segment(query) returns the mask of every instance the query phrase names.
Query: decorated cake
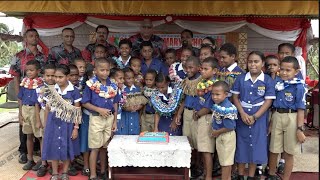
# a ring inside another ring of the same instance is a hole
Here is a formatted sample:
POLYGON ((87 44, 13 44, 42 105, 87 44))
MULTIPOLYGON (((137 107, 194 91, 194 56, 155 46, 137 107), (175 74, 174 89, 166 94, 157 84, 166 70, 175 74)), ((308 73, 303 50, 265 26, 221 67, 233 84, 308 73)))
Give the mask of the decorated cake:
POLYGON ((155 143, 153 144, 162 143, 168 143, 169 141, 169 136, 167 132, 141 132, 138 138, 137 142, 140 143, 147 143, 151 144, 155 143))

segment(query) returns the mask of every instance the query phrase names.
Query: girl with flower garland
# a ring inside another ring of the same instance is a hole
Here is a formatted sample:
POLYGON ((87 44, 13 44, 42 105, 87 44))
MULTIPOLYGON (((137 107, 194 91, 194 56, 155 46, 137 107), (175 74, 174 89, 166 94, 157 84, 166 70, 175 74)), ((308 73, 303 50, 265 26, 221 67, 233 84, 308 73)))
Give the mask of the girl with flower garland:
POLYGON ((183 48, 181 54, 181 58, 180 62, 173 63, 170 67, 169 70, 169 76, 171 81, 176 82, 180 82, 187 78, 186 66, 186 62, 189 57, 193 55, 193 53, 192 49, 188 48, 183 48))
POLYGON ((140 88, 139 87, 134 85, 134 72, 130 67, 129 69, 128 67, 123 70, 124 74, 124 91, 126 94, 126 101, 123 106, 123 110, 121 114, 121 121, 123 121, 123 134, 126 135, 139 135, 140 133, 140 116, 138 111, 147 103, 147 100, 143 95, 140 88))
POLYGON ((144 78, 145 80, 145 86, 143 89, 143 93, 146 98, 148 98, 149 102, 144 106, 143 111, 141 114, 141 132, 146 132, 144 131, 153 132, 154 130, 154 119, 155 111, 150 102, 150 98, 152 94, 153 93, 157 90, 156 89, 155 79, 157 75, 157 73, 155 70, 151 69, 149 69, 146 74, 144 78))
POLYGON ((120 100, 118 104, 117 124, 117 129, 115 133, 117 135, 124 135, 124 120, 122 119, 121 118, 122 109, 124 104, 126 100, 126 94, 124 91, 124 73, 122 69, 118 68, 113 68, 112 70, 111 68, 110 76, 111 80, 115 82, 117 84, 118 88, 118 95, 120 96, 120 100))
POLYGON ((63 167, 61 179, 64 180, 68 180, 69 178, 67 173, 70 164, 70 160, 73 160, 75 156, 80 154, 79 148, 76 149, 74 144, 78 140, 78 131, 79 127, 78 125, 81 121, 81 110, 80 106, 81 96, 79 90, 74 87, 68 80, 68 74, 70 73, 70 69, 65 65, 60 65, 56 68, 55 75, 56 84, 53 89, 50 87, 46 88, 44 95, 44 100, 46 100, 46 105, 45 114, 46 124, 43 145, 42 160, 52 160, 52 177, 49 179, 55 180, 59 179, 58 170, 58 166, 59 160, 63 161, 63 167))
POLYGON ((156 80, 156 86, 158 91, 151 96, 151 102, 156 112, 155 117, 155 126, 154 131, 157 132, 167 132, 169 135, 174 136, 180 136, 182 135, 182 131, 181 126, 176 123, 177 122, 173 120, 174 113, 175 114, 178 109, 178 107, 182 98, 182 89, 177 86, 173 88, 169 86, 170 82, 170 81, 169 77, 161 73, 159 73, 156 77, 155 82, 156 80))
POLYGON ((238 76, 231 91, 233 94, 232 98, 234 104, 237 108, 240 116, 236 126, 236 142, 237 140, 235 160, 238 163, 239 179, 244 179, 245 165, 247 162, 249 165, 249 172, 248 179, 254 179, 255 172, 257 164, 266 164, 268 159, 267 156, 267 134, 268 108, 272 105, 272 100, 276 98, 275 95, 274 81, 270 76, 263 73, 262 68, 264 65, 265 58, 263 53, 258 51, 253 51, 248 55, 247 64, 249 72, 238 76))

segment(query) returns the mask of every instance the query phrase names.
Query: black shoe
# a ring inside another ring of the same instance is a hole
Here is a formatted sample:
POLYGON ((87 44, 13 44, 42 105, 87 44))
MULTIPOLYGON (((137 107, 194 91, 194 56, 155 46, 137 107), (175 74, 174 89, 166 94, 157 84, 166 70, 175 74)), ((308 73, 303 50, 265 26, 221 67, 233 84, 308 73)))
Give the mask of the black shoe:
POLYGON ((254 177, 260 179, 263 174, 263 173, 262 169, 256 168, 255 175, 254 177))
POLYGON ((216 177, 221 176, 222 172, 221 173, 221 168, 215 171, 212 171, 212 177, 216 177))
POLYGON ((267 165, 266 167, 263 174, 266 178, 267 177, 269 176, 269 167, 267 165))
POLYGON ((42 164, 42 162, 40 159, 36 164, 36 165, 32 167, 33 172, 34 171, 38 171, 38 170, 42 164))
POLYGON ((98 177, 90 178, 89 176, 88 180, 99 180, 99 178, 98 177))
POLYGON ((221 167, 219 161, 215 161, 213 167, 213 172, 215 172, 221 170, 221 167))
POLYGON ((237 175, 237 180, 244 180, 244 176, 242 175, 237 175))
POLYGON ((31 170, 33 166, 35 166, 36 163, 32 160, 29 160, 23 167, 22 169, 25 170, 31 170))
POLYGON ((232 172, 231 176, 231 180, 238 180, 238 173, 236 172, 232 172))
POLYGON ((247 180, 255 180, 255 177, 251 177, 249 176, 248 175, 247 180))
POLYGON ((53 170, 51 166, 50 167, 48 171, 51 176, 53 174, 53 170))
POLYGON ((281 178, 277 175, 268 175, 266 179, 267 180, 281 180, 281 178))
POLYGON ((84 168, 81 172, 82 175, 85 176, 90 176, 90 169, 86 168, 87 169, 84 168))
POLYGON ((108 180, 108 172, 103 172, 105 173, 100 174, 99 178, 102 180, 108 180))
POLYGON ((22 153, 19 155, 19 159, 18 160, 20 164, 26 164, 28 160, 27 157, 28 156, 24 153, 22 153))
POLYGON ((46 175, 47 171, 47 169, 48 165, 42 165, 42 163, 37 171, 37 177, 42 177, 46 175))
POLYGON ((284 173, 285 163, 280 162, 278 168, 277 167, 277 171, 279 174, 283 174, 284 173))
POLYGON ((70 176, 74 176, 78 175, 78 171, 73 167, 75 166, 70 165, 68 172, 69 177, 70 176))
POLYGON ((201 176, 203 173, 203 171, 197 168, 193 168, 192 170, 191 168, 191 177, 195 178, 201 176))

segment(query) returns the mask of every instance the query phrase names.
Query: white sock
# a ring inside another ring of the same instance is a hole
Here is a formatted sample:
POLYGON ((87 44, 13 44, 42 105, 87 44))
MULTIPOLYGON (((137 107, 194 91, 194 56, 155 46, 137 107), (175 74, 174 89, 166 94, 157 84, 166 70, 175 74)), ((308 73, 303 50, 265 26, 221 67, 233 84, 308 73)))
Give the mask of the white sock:
POLYGON ((280 159, 279 163, 280 162, 281 163, 285 163, 285 160, 284 159, 280 159))

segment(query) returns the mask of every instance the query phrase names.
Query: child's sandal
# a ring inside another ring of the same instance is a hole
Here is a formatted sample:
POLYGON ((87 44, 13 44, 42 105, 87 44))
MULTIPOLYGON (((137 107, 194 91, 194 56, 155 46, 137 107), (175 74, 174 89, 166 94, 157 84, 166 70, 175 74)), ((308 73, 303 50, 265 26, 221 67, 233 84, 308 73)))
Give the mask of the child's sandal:
POLYGON ((62 173, 61 178, 61 180, 69 180, 69 177, 67 173, 62 173))
POLYGON ((52 174, 52 177, 51 175, 50 180, 59 180, 59 175, 57 174, 52 174))

